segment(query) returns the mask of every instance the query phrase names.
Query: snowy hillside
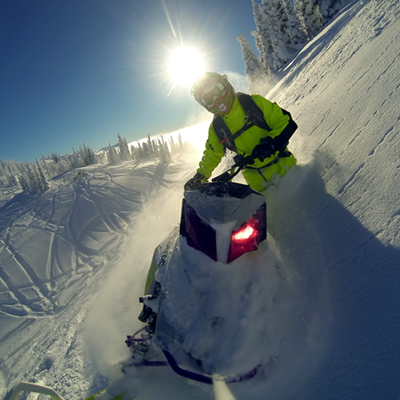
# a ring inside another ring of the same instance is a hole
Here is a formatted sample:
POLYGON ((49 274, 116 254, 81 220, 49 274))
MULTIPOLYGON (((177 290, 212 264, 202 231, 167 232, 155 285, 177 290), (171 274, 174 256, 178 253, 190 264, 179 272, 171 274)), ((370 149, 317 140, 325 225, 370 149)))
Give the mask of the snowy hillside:
MULTIPOLYGON (((253 337, 266 321, 271 329, 271 345, 259 346, 259 353, 266 359, 275 359, 274 367, 247 382, 229 386, 236 399, 398 399, 400 391, 398 373, 400 366, 400 323, 397 315, 400 308, 400 137, 400 5, 397 0, 373 1, 354 2, 299 53, 280 75, 279 80, 266 97, 290 111, 299 128, 289 146, 300 162, 268 195, 268 262, 271 252, 283 278, 278 296, 279 301, 263 319, 252 321, 244 340, 253 337)), ((41 195, 14 194, 10 188, 1 188, 0 207, 0 396, 4 396, 14 381, 24 380, 50 385, 67 399, 82 399, 105 387, 112 377, 113 364, 129 356, 124 337, 140 325, 136 318, 140 310, 137 300, 142 291, 153 250, 179 222, 183 184, 195 171, 201 152, 174 157, 170 164, 124 162, 75 170, 51 181, 49 190, 41 195)), ((137 399, 211 399, 211 389, 189 383, 169 371, 151 372, 146 371, 123 383, 130 394, 137 386, 146 385, 137 399)), ((268 303, 269 294, 264 292, 255 302, 268 303)), ((256 357, 249 353, 249 365, 256 357)))
MULTIPOLYGON (((41 380, 38 376, 51 369, 57 369, 62 376, 57 376, 56 390, 70 385, 78 399, 87 388, 87 382, 83 381, 83 348, 77 344, 83 341, 83 321, 92 302, 108 273, 124 260, 132 275, 133 284, 138 286, 136 294, 126 294, 134 304, 140 291, 147 257, 169 231, 170 227, 164 227, 166 218, 150 210, 151 217, 143 219, 149 199, 154 203, 161 187, 181 189, 181 185, 175 186, 176 174, 186 180, 189 175, 177 159, 174 167, 151 163, 138 165, 134 163, 89 167, 67 173, 52 181, 51 189, 40 196, 34 195, 17 194, 1 208, 1 285, 1 353, 2 363, 1 387, 5 390, 8 380, 19 378, 41 380), (153 232, 145 227, 139 234, 145 242, 142 246, 129 249, 129 254, 124 258, 124 240, 131 241, 136 235, 134 230, 153 219, 163 224, 161 228, 152 224, 153 232), (70 356, 59 359, 56 355, 66 353, 70 356), (135 259, 140 259, 140 265, 136 265, 135 259), (65 363, 72 363, 67 368, 65 363)), ((179 208, 174 212, 173 201, 181 202, 178 190, 171 198, 169 214, 174 227, 179 215, 179 208)), ((124 316, 129 327, 134 322, 130 311, 128 316, 124 316)), ((103 330, 108 321, 102 321, 103 330)))

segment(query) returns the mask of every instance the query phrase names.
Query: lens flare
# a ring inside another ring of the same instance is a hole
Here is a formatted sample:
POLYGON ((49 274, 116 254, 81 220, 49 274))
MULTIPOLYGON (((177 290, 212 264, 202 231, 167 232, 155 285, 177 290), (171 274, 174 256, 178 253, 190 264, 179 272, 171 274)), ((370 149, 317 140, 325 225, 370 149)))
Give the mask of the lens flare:
POLYGON ((191 87, 195 80, 205 72, 205 68, 203 58, 200 53, 196 50, 190 47, 180 47, 173 52, 170 57, 168 65, 168 69, 169 73, 173 80, 175 85, 179 84, 191 87))

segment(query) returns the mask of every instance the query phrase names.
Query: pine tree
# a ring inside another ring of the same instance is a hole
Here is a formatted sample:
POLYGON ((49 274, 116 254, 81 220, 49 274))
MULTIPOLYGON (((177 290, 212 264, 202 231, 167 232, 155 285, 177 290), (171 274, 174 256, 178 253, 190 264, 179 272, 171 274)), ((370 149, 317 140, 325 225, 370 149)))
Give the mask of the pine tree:
POLYGON ((5 182, 5 184, 12 186, 18 185, 19 181, 17 177, 20 173, 20 169, 19 164, 18 164, 13 160, 5 160, 5 161, 0 158, 0 162, 1 170, 0 175, 2 175, 5 182))
POLYGON ((283 0, 269 0, 272 5, 273 3, 273 8, 275 17, 277 22, 277 30, 283 41, 286 45, 286 47, 291 47, 291 39, 289 29, 289 18, 288 11, 285 4, 283 0))
MULTIPOLYGON (((170 153, 168 146, 168 145, 164 140, 163 136, 160 136, 162 137, 158 139, 158 143, 159 151, 160 162, 165 164, 169 163, 171 158, 170 153)), ((170 143, 173 143, 173 139, 171 135, 170 139, 170 143)))
POLYGON ((27 174, 26 175, 26 179, 28 183, 28 187, 29 187, 28 191, 34 193, 39 191, 40 189, 38 176, 34 166, 32 166, 28 163, 26 163, 27 174))
POLYGON ((169 138, 169 146, 171 150, 171 153, 173 153, 177 152, 178 148, 178 146, 175 142, 173 137, 172 134, 169 138))
POLYGON ((303 0, 304 10, 304 18, 305 26, 307 30, 309 37, 311 38, 315 36, 319 33, 323 26, 323 18, 320 12, 318 5, 314 4, 313 0, 303 0))
POLYGON ((118 134, 119 143, 120 157, 121 161, 125 161, 133 159, 132 158, 132 156, 128 146, 127 142, 125 138, 121 138, 120 134, 118 134))
POLYGON ((29 192, 30 190, 30 186, 26 175, 25 172, 21 172, 21 174, 19 176, 19 183, 22 190, 23 191, 29 192))
POLYGON ((255 39, 255 43, 260 55, 259 61, 262 72, 265 76, 271 76, 271 71, 270 67, 272 64, 272 59, 271 55, 273 51, 272 43, 270 37, 269 24, 265 23, 262 15, 261 6, 252 0, 253 8, 253 13, 257 31, 252 31, 251 34, 255 39))
POLYGON ((53 152, 51 156, 52 160, 53 158, 54 163, 58 163, 61 157, 57 154, 53 152))
POLYGON ((58 163, 59 170, 58 174, 59 174, 63 173, 72 169, 72 166, 68 157, 63 157, 58 163))
POLYGON ((72 169, 78 168, 78 167, 82 166, 82 162, 81 159, 79 151, 78 153, 73 147, 73 152, 72 154, 68 156, 68 159, 72 169))
POLYGON ((150 154, 149 146, 151 146, 151 142, 149 138, 148 137, 148 142, 143 142, 141 145, 141 153, 142 159, 148 159, 150 154))
POLYGON ((95 156, 93 151, 84 144, 80 146, 78 151, 76 151, 73 147, 73 153, 70 157, 71 164, 74 168, 78 168, 84 166, 90 165, 95 162, 95 156))
POLYGON ((45 176, 41 167, 39 163, 40 162, 36 160, 36 168, 37 172, 38 186, 40 190, 45 191, 49 189, 49 186, 45 176))
POLYGON ((281 14, 282 10, 278 7, 278 3, 272 0, 262 0, 262 13, 263 23, 270 26, 269 31, 270 42, 272 46, 272 51, 270 54, 272 61, 270 67, 273 72, 277 72, 290 58, 290 54, 288 50, 286 41, 285 40, 284 28, 281 28, 280 20, 285 16, 281 14))
POLYGON ((79 150, 81 165, 78 166, 83 166, 92 165, 97 163, 97 159, 95 154, 93 150, 85 145, 84 143, 83 145, 79 150))
MULTIPOLYGON (((138 160, 143 160, 146 156, 145 151, 140 142, 137 142, 138 146, 137 148, 139 156, 138 160)), ((142 144, 145 145, 145 143, 142 144)))
POLYGON ((133 145, 132 147, 131 145, 131 150, 132 158, 137 161, 141 160, 140 159, 140 156, 139 151, 137 147, 133 145))
POLYGON ((119 157, 119 156, 115 148, 116 147, 111 146, 111 144, 110 143, 106 151, 107 155, 108 162, 116 162, 120 160, 119 157))
POLYGON ((318 4, 322 15, 324 19, 325 24, 333 19, 344 6, 346 2, 347 1, 341 0, 319 0, 318 4))
POLYGON ((238 35, 237 39, 241 46, 242 56, 243 60, 245 64, 245 72, 249 80, 251 86, 256 84, 264 79, 263 73, 258 59, 252 48, 244 35, 238 35))
POLYGON ((145 154, 147 154, 146 158, 147 157, 155 157, 155 149, 153 146, 153 144, 149 133, 147 136, 147 143, 143 143, 143 147, 145 154), (147 146, 144 146, 145 145, 147 146))
POLYGON ((304 16, 305 10, 305 5, 303 1, 301 0, 293 0, 294 11, 297 19, 299 20, 300 25, 301 29, 304 29, 307 36, 308 39, 309 37, 309 36, 305 22, 304 16))
POLYGON ((296 45, 305 43, 309 39, 308 36, 307 31, 305 27, 304 20, 301 16, 300 20, 296 13, 295 8, 291 0, 283 0, 285 4, 288 16, 288 31, 290 36, 291 46, 296 49, 296 45))

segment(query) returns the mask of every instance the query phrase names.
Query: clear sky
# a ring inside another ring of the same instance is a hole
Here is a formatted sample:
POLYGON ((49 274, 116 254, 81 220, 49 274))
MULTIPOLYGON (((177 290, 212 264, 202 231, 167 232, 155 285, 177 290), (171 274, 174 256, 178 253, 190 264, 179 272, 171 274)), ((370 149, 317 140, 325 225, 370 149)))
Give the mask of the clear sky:
POLYGON ((83 144, 97 150, 106 145, 116 143, 118 133, 129 141, 143 138, 147 135, 173 131, 185 126, 202 110, 190 95, 188 87, 174 86, 168 72, 168 60, 174 50, 183 45, 196 48, 204 57, 206 70, 231 71, 244 76, 244 65, 239 44, 236 39, 237 34, 244 34, 255 49, 251 32, 255 27, 251 0, 0 0, 0 158, 18 161, 30 161, 53 152, 66 155, 83 144))

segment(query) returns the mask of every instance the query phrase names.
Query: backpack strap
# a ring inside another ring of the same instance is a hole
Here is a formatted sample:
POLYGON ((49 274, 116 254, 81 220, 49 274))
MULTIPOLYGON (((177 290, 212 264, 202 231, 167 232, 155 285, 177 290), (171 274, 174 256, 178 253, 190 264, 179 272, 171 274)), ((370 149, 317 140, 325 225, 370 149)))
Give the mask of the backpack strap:
POLYGON ((262 111, 254 101, 250 95, 240 92, 236 93, 240 104, 244 111, 246 116, 245 122, 241 129, 233 134, 227 126, 221 116, 215 116, 212 123, 215 131, 219 139, 219 142, 223 144, 226 150, 226 148, 237 153, 236 145, 234 140, 240 136, 241 134, 255 125, 269 132, 272 130, 266 122, 262 111))
POLYGON ((238 99, 248 119, 255 125, 269 132, 272 130, 266 121, 264 115, 262 111, 250 95, 243 93, 239 92, 237 93, 238 99))
POLYGON ((223 144, 225 150, 228 149, 232 151, 237 153, 237 150, 236 145, 234 141, 233 135, 221 116, 214 116, 214 118, 212 122, 213 126, 219 140, 219 143, 223 144))

